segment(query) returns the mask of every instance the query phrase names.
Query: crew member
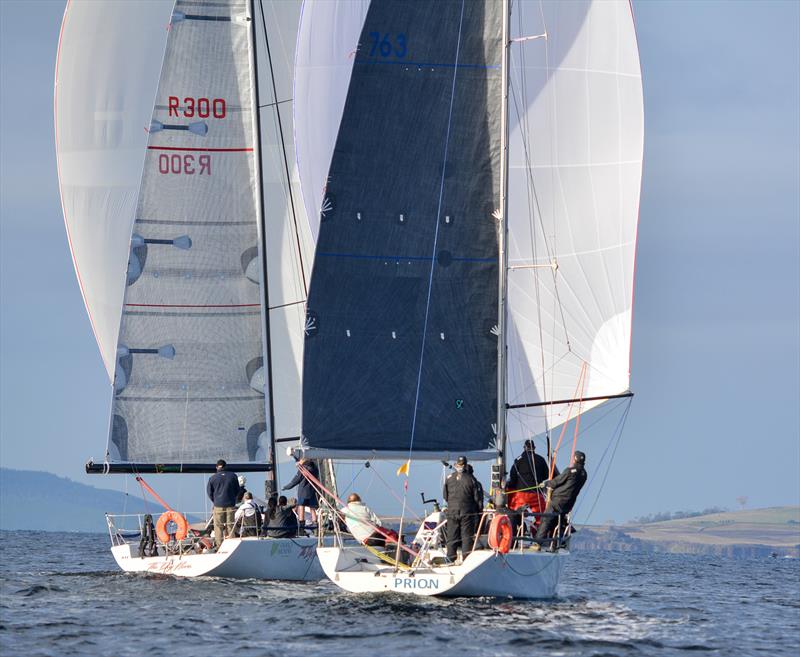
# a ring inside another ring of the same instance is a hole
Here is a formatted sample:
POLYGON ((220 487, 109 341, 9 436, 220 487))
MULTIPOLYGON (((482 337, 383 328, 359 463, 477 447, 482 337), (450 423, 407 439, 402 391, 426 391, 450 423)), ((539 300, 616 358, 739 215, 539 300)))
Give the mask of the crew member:
POLYGON ((210 477, 207 486, 207 493, 213 505, 214 534, 216 547, 220 546, 223 540, 231 531, 234 522, 236 500, 239 490, 239 483, 236 473, 226 469, 227 465, 225 459, 219 459, 216 465, 216 473, 210 477))
POLYGON ((551 539, 554 529, 559 525, 561 534, 565 532, 568 522, 567 515, 572 509, 580 491, 584 485, 588 477, 585 467, 585 453, 575 450, 571 466, 554 479, 543 482, 546 489, 550 489, 550 498, 535 537, 536 546, 549 542, 551 551, 555 546, 559 536, 551 539))
MULTIPOLYGON (((293 509, 295 505, 289 505, 286 496, 280 496, 277 501, 277 505, 271 505, 268 513, 267 526, 267 536, 273 538, 293 538, 297 536, 299 527, 297 516, 293 509)), ((271 503, 275 498, 270 498, 271 503)))
POLYGON ((235 512, 235 519, 232 532, 234 536, 244 537, 249 536, 258 536, 261 529, 261 513, 251 493, 249 491, 244 493, 242 503, 235 512))
MULTIPOLYGON (((536 488, 549 478, 549 468, 546 459, 535 452, 535 445, 533 440, 527 439, 524 444, 523 453, 513 462, 506 488, 510 491, 508 498, 508 507, 512 510, 518 510, 527 505, 533 513, 541 513, 546 505, 545 496, 536 488)), ((560 475, 558 469, 554 466, 553 477, 560 475)))
MULTIPOLYGON (((283 490, 287 490, 297 487, 297 504, 296 511, 300 527, 303 531, 305 524, 305 509, 308 508, 310 512, 312 524, 316 524, 317 520, 316 512, 318 505, 318 498, 316 490, 309 480, 306 479, 301 471, 298 471, 295 476, 288 484, 283 487, 283 490)), ((319 472, 316 464, 312 459, 300 458, 297 463, 298 468, 303 466, 314 479, 319 479, 319 472)))
POLYGON ((453 473, 449 475, 445 482, 443 490, 443 497, 447 504, 446 515, 446 532, 447 554, 448 560, 455 562, 457 555, 457 549, 461 546, 462 560, 466 559, 473 546, 477 522, 482 506, 482 488, 473 475, 467 471, 468 462, 465 456, 460 456, 456 462, 453 473))
POLYGON ((236 502, 237 506, 242 503, 245 493, 248 492, 246 488, 246 477, 243 475, 238 475, 238 482, 240 487, 236 502))

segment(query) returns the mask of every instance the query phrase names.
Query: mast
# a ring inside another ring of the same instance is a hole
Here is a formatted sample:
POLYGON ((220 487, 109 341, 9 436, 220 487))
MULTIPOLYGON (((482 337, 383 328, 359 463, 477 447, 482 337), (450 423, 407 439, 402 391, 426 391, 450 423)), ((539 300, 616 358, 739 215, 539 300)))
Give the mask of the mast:
POLYGON ((275 425, 274 401, 269 308, 269 292, 266 259, 267 255, 266 234, 266 225, 263 200, 263 192, 261 150, 261 128, 256 45, 255 10, 255 0, 249 0, 250 19, 249 26, 252 46, 250 50, 251 64, 250 68, 253 97, 254 147, 255 181, 257 186, 256 205, 260 238, 260 267, 263 298, 262 303, 262 338, 264 346, 264 362, 267 387, 265 391, 266 411, 268 422, 269 444, 269 461, 272 466, 269 471, 265 483, 265 496, 269 498, 277 493, 278 487, 276 460, 275 425))
POLYGON ((506 420, 507 372, 507 296, 508 262, 507 246, 508 228, 507 212, 508 204, 509 128, 509 105, 508 101, 509 85, 509 52, 510 40, 509 36, 510 10, 509 0, 503 0, 503 16, 502 37, 503 43, 501 67, 502 72, 501 121, 500 209, 498 219, 498 247, 499 251, 498 264, 499 268, 498 285, 498 325, 497 440, 498 456, 492 479, 493 488, 500 490, 505 471, 506 461, 506 420))

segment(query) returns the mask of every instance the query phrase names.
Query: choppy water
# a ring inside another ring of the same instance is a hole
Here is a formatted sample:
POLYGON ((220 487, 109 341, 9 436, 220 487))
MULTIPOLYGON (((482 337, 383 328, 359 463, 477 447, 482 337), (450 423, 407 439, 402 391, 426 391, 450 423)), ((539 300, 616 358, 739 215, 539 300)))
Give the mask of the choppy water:
POLYGON ((395 595, 357 596, 342 592, 328 582, 301 584, 213 579, 183 580, 166 576, 139 576, 119 573, 109 551, 105 535, 19 532, 0 532, 0 655, 152 655, 197 656, 209 654, 253 656, 314 655, 364 657, 435 655, 548 655, 679 655, 693 651, 713 655, 797 655, 800 644, 800 561, 775 559, 741 561, 681 555, 634 555, 618 553, 576 553, 567 565, 560 597, 551 603, 486 599, 421 599, 395 595))

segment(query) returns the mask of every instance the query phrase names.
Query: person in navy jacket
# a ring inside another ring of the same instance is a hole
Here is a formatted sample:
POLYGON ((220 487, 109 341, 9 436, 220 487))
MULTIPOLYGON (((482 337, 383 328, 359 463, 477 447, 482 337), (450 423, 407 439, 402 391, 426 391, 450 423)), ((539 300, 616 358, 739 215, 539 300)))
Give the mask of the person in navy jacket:
MULTIPOLYGON (((294 478, 287 485, 283 486, 283 490, 288 490, 297 486, 297 504, 296 511, 299 521, 301 532, 305 524, 305 507, 309 508, 312 523, 316 524, 317 520, 316 511, 318 507, 318 497, 317 492, 313 485, 304 476, 302 472, 298 471, 294 478)), ((303 466, 315 479, 319 480, 319 472, 316 464, 312 459, 301 458, 297 463, 298 467, 303 466)))
POLYGON ((226 469, 227 465, 225 460, 219 459, 216 465, 216 473, 210 477, 207 486, 207 494, 213 505, 213 518, 215 543, 218 548, 225 537, 229 535, 232 530, 235 519, 235 507, 240 488, 237 473, 226 469))

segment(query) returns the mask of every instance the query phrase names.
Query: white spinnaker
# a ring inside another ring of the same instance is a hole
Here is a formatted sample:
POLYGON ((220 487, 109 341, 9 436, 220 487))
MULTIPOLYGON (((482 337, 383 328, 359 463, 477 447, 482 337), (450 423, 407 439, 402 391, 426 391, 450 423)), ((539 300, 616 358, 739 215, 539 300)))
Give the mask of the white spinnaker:
POLYGON ((125 284, 129 245, 147 140, 147 134, 167 38, 167 29, 174 0, 155 0, 150 2, 69 0, 63 18, 55 72, 54 109, 56 153, 62 205, 73 261, 87 310, 109 378, 113 378, 116 345, 125 284))
MULTIPOLYGON (((629 388, 631 327, 635 252, 643 152, 643 102, 639 57, 631 8, 628 1, 568 2, 515 1, 512 37, 548 36, 512 44, 509 230, 509 278, 508 293, 511 330, 509 343, 508 400, 510 405, 620 394, 629 388), (585 382, 578 383, 585 363, 585 382)), ((509 417, 510 436, 521 437, 565 422, 570 412, 568 404, 516 410, 509 417)), ((574 406, 572 416, 602 403, 599 399, 574 406)))
POLYGON ((349 86, 350 78, 361 31, 370 4, 369 0, 332 1, 328 0, 305 0, 298 33, 295 67, 295 93, 294 116, 296 153, 303 198, 312 233, 316 239, 320 214, 329 169, 349 86))
MULTIPOLYGON (((264 208, 267 242, 266 260, 269 301, 269 324, 273 378, 276 383, 272 388, 276 439, 299 437, 301 432, 302 355, 304 332, 306 291, 312 263, 314 244, 302 199, 293 143, 293 121, 292 102, 295 46, 302 5, 300 1, 266 0, 257 4, 256 17, 258 21, 256 28, 261 120, 262 178, 264 189, 264 208)), ((278 459, 286 458, 282 450, 277 449, 278 459)))

